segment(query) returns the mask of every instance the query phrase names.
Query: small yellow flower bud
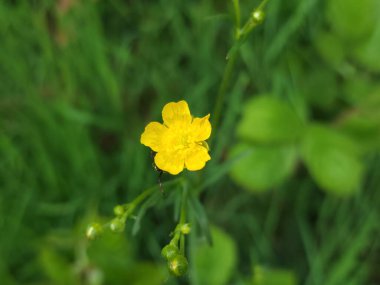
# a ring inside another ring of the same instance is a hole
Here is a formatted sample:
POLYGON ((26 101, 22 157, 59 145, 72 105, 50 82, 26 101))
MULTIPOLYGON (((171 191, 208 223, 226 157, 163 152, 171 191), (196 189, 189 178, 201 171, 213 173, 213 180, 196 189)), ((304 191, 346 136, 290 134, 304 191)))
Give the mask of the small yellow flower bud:
POLYGON ((186 258, 182 255, 178 254, 179 255, 176 255, 170 259, 169 258, 168 265, 169 269, 172 274, 179 277, 180 276, 184 275, 187 271, 188 267, 188 262, 186 258))
POLYGON ((177 246, 170 244, 168 244, 162 249, 161 254, 164 258, 168 259, 168 260, 174 257, 174 256, 179 254, 179 250, 177 246))
POLYGON ((89 240, 93 240, 99 236, 103 231, 103 229, 101 225, 97 223, 93 223, 89 225, 88 226, 86 232, 86 236, 89 240))
POLYGON ((116 205, 118 206, 115 206, 113 210, 115 215, 118 216, 122 216, 125 212, 125 208, 121 205, 116 205))
POLYGON ((188 224, 183 224, 180 229, 181 233, 185 235, 190 233, 191 229, 190 225, 187 223, 188 224))
POLYGON ((253 21, 258 24, 262 23, 265 17, 265 13, 261 10, 255 10, 254 12, 253 10, 252 17, 253 21))
POLYGON ((125 222, 122 220, 118 218, 114 218, 111 222, 109 228, 110 226, 111 231, 120 233, 121 232, 124 230, 125 226, 125 222))

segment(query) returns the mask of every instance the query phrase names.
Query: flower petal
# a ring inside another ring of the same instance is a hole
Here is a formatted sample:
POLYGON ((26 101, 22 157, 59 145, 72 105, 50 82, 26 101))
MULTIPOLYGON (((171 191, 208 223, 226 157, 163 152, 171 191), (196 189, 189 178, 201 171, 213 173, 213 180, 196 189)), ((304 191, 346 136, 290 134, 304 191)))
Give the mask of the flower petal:
POLYGON ((153 151, 157 152, 162 148, 163 144, 163 139, 165 135, 168 130, 165 126, 157 122, 150 122, 146 127, 142 135, 141 134, 140 142, 146 146, 150 147, 153 151))
POLYGON ((184 168, 185 157, 185 153, 182 151, 178 151, 170 152, 165 151, 161 152, 158 152, 156 155, 154 160, 157 167, 173 175, 175 175, 181 172, 184 168))
POLYGON ((186 168, 189 170, 194 171, 202 169, 205 165, 206 162, 211 159, 206 148, 200 145, 195 145, 195 146, 188 150, 186 155, 185 162, 186 168))
POLYGON ((209 120, 210 114, 209 114, 202 118, 194 118, 192 123, 191 126, 192 130, 191 130, 193 138, 197 142, 203 141, 209 138, 211 134, 211 125, 209 120))
POLYGON ((190 124, 192 119, 188 105, 183 99, 182 101, 176 102, 171 102, 165 105, 163 109, 162 114, 163 120, 165 125, 169 127, 172 126, 180 126, 186 124, 190 124))

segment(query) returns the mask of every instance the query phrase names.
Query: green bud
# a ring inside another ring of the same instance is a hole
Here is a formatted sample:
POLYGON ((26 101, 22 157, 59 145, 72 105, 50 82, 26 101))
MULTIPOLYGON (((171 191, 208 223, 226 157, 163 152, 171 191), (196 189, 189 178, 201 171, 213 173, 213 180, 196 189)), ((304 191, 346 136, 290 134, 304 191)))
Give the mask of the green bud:
POLYGON ((168 244, 162 249, 161 254, 164 258, 168 259, 168 260, 174 257, 174 256, 179 254, 179 250, 178 247, 172 244, 168 244))
POLYGON ((265 17, 265 13, 261 10, 256 10, 254 11, 253 11, 251 16, 252 16, 253 21, 257 24, 258 24, 262 23, 265 17))
POLYGON ((190 233, 191 229, 190 224, 186 223, 187 224, 183 224, 180 229, 181 233, 185 235, 190 233))
POLYGON ((110 223, 110 224, 109 228, 110 226, 111 231, 120 233, 121 232, 124 230, 125 226, 125 222, 122 220, 118 218, 114 218, 110 223))
POLYGON ((87 227, 86 232, 86 236, 89 240, 93 240, 98 237, 98 236, 102 234, 103 230, 102 226, 98 223, 92 223, 87 227))
POLYGON ((188 262, 186 258, 183 255, 179 254, 168 260, 168 264, 169 270, 172 274, 178 277, 183 275, 187 272, 188 266, 188 262))
POLYGON ((125 212, 125 208, 121 205, 116 205, 118 206, 115 206, 113 210, 115 215, 118 216, 122 216, 125 212))

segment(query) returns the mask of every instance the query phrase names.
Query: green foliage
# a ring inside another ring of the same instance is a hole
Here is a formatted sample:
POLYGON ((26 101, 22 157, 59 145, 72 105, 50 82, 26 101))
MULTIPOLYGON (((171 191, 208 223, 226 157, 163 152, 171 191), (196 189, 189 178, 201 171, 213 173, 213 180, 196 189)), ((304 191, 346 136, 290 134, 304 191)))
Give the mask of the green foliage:
POLYGON ((262 143, 284 143, 293 142, 299 138, 302 133, 302 123, 293 110, 285 103, 280 100, 267 96, 259 96, 246 103, 243 113, 243 117, 237 127, 237 134, 241 139, 262 143))
POLYGON ((364 0, 360 1, 350 0, 331 0, 327 2, 326 14, 327 20, 330 24, 335 32, 344 39, 353 42, 364 39, 369 36, 370 36, 373 31, 375 24, 378 19, 379 5, 377 0, 364 0))
POLYGON ((362 182, 364 167, 360 160, 358 150, 353 141, 331 129, 321 126, 313 126, 309 128, 302 144, 302 156, 310 172, 320 186, 325 189, 339 195, 345 195, 350 194, 359 190, 362 182))
POLYGON ((296 277, 292 271, 285 270, 279 269, 271 269, 265 268, 261 266, 255 266, 253 272, 253 285, 297 285, 296 277))
POLYGON ((294 170, 297 159, 297 152, 293 146, 259 146, 240 143, 231 150, 231 156, 243 156, 234 166, 231 170, 231 177, 240 185, 250 191, 255 192, 265 191, 284 182, 284 180, 290 176, 294 170))
POLYGON ((379 0, 330 0, 291 1, 269 0, 264 10, 266 20, 239 44, 234 46, 236 15, 243 26, 260 1, 182 1, 178 0, 140 1, 18 1, 0 0, 0 285, 73 284, 90 285, 119 284, 143 285, 166 284, 270 284, 281 279, 280 284, 331 285, 378 284, 380 177, 380 129, 379 54, 380 23, 379 0), (188 221, 192 229, 186 241, 188 272, 178 279, 170 274, 160 252, 168 241, 178 216, 172 205, 180 205, 178 181, 167 174, 161 176, 166 197, 161 195, 149 151, 138 142, 146 122, 159 120, 164 103, 186 99, 195 116, 210 113, 213 120, 215 105, 222 106, 219 123, 209 144, 212 159, 201 172, 185 174, 189 187, 188 221), (99 237, 90 242, 85 239, 86 226, 95 220, 96 229, 108 229, 115 205, 123 205, 153 186, 155 191, 128 218, 123 233, 114 233, 104 230, 99 237), (224 87, 224 100, 217 104, 218 92, 226 63, 226 56, 233 46, 236 54, 229 82, 224 87), (212 247, 201 242, 210 241, 213 236, 212 247))
POLYGON ((193 254, 194 270, 193 277, 196 284, 202 284, 219 285, 228 284, 237 264, 236 246, 234 240, 226 233, 216 227, 211 228, 212 245, 204 244, 197 245, 193 254))

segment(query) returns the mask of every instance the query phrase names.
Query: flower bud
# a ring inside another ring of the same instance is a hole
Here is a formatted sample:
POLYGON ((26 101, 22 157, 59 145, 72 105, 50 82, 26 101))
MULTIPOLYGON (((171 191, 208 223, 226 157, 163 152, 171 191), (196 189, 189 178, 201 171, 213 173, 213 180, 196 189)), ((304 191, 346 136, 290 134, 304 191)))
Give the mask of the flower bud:
POLYGON ((86 236, 89 240, 93 240, 99 236, 103 231, 103 229, 101 225, 97 223, 92 223, 87 227, 86 232, 86 236))
POLYGON ((121 205, 116 205, 118 206, 115 206, 113 210, 115 215, 118 216, 122 216, 125 212, 125 208, 121 205))
POLYGON ((162 256, 168 260, 179 254, 179 250, 178 247, 172 244, 168 244, 162 249, 161 254, 162 256))
POLYGON ((181 233, 185 235, 190 233, 191 229, 190 224, 186 223, 187 224, 183 224, 180 229, 181 233))
POLYGON ((120 233, 121 232, 124 230, 125 226, 125 222, 122 220, 118 218, 114 218, 110 223, 110 224, 109 228, 110 226, 111 231, 120 233))
POLYGON ((168 266, 170 271, 173 275, 178 276, 178 277, 183 275, 187 272, 188 266, 188 262, 186 258, 183 255, 179 254, 168 260, 168 266))
POLYGON ((265 13, 261 10, 257 10, 253 11, 251 16, 253 20, 256 24, 258 24, 262 23, 265 17, 265 13))

